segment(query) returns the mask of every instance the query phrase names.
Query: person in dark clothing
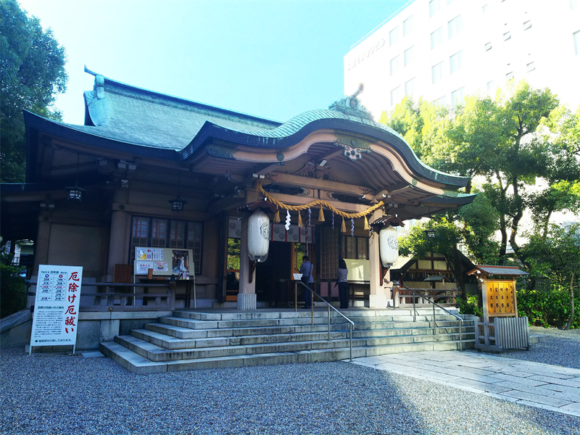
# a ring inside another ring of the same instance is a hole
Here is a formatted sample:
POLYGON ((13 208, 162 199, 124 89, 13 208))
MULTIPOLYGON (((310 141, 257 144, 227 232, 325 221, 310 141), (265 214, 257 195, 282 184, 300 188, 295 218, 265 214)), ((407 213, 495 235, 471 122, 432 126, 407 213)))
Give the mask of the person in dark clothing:
MULTIPOLYGON (((299 271, 302 275, 301 279, 302 283, 311 288, 314 281, 312 274, 313 264, 309 261, 309 257, 305 255, 303 258, 303 263, 299 271)), ((312 293, 304 288, 304 294, 305 308, 310 309, 312 305, 312 293)))
POLYGON ((337 283, 339 288, 339 292, 340 308, 343 309, 348 309, 348 281, 347 283, 348 270, 344 259, 340 259, 337 274, 337 283))

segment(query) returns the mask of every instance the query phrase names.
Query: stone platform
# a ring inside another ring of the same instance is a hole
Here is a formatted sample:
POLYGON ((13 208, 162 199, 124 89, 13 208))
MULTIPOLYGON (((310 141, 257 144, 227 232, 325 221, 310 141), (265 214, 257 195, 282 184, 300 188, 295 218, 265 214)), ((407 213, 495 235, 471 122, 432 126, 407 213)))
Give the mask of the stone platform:
MULTIPOLYGON (((349 324, 337 313, 332 312, 330 320, 330 338, 328 332, 328 311, 324 309, 315 309, 313 325, 310 310, 271 310, 265 309, 247 312, 232 310, 175 310, 171 316, 160 317, 156 322, 146 324, 144 329, 133 329, 129 335, 116 336, 113 342, 100 343, 100 351, 130 371, 140 374, 197 369, 273 364, 319 362, 344 360, 350 357, 349 324)), ((436 329, 431 310, 419 310, 415 322, 411 311, 407 309, 374 310, 370 309, 351 309, 344 312, 354 323, 352 356, 356 358, 395 353, 440 350, 456 350, 460 348, 459 335, 459 320, 442 312, 435 315, 436 329)), ((473 321, 466 319, 463 323, 463 348, 474 347, 474 332, 473 321)))

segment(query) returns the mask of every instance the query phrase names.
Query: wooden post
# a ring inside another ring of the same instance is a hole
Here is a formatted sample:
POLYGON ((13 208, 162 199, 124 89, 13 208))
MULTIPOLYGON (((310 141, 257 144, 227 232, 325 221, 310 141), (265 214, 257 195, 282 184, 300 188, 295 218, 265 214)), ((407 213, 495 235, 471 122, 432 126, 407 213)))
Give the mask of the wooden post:
MULTIPOLYGON (((387 307, 387 297, 385 293, 383 285, 384 271, 381 263, 379 247, 379 235, 377 232, 373 232, 369 239, 369 251, 370 273, 370 285, 369 308, 374 308, 383 309, 387 307)), ((378 210, 372 213, 371 221, 374 221, 382 216, 382 210, 378 210)))
POLYGON ((514 297, 514 303, 515 317, 518 318, 517 299, 516 284, 516 280, 514 277, 512 280, 513 295, 514 297))
POLYGON ((487 279, 483 279, 482 289, 483 301, 483 312, 484 334, 484 341, 485 345, 490 345, 489 334, 489 323, 488 306, 487 293, 488 285, 487 279))

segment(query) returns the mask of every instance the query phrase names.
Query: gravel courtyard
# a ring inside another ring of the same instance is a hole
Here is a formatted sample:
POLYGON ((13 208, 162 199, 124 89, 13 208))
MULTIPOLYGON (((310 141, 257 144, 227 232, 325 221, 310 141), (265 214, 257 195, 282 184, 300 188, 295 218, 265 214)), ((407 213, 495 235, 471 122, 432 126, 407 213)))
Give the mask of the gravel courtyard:
POLYGON ((549 341, 545 343, 539 343, 532 345, 531 351, 509 351, 498 355, 500 356, 554 365, 576 369, 580 369, 580 329, 572 330, 568 331, 555 328, 530 327, 530 334, 546 335, 549 336, 549 341))
POLYGON ((0 432, 12 434, 61 433, 142 433, 251 434, 255 433, 382 434, 580 434, 580 418, 523 406, 439 385, 342 362, 221 369, 140 376, 131 374, 108 358, 37 354, 28 358, 21 349, 0 350, 1 401, 0 408, 0 432))

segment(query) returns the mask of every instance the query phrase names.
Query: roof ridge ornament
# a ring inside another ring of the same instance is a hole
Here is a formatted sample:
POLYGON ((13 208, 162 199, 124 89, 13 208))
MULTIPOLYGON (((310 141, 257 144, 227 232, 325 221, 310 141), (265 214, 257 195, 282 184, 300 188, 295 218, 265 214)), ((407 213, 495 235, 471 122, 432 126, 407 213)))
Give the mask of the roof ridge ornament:
POLYGON ((364 85, 361 83, 355 93, 351 95, 336 101, 329 106, 329 110, 337 111, 346 114, 346 115, 358 117, 362 119, 373 120, 371 113, 362 105, 357 97, 364 89, 364 85))
POLYGON ((105 77, 95 72, 90 70, 84 64, 84 72, 94 76, 95 78, 94 86, 93 91, 94 89, 94 94, 97 98, 98 100, 106 98, 105 97, 104 78, 105 77))

